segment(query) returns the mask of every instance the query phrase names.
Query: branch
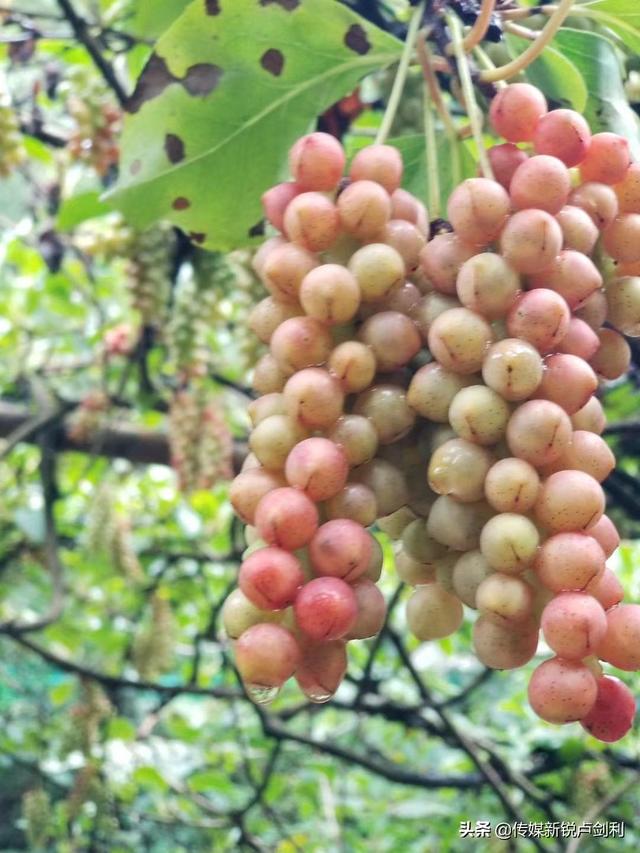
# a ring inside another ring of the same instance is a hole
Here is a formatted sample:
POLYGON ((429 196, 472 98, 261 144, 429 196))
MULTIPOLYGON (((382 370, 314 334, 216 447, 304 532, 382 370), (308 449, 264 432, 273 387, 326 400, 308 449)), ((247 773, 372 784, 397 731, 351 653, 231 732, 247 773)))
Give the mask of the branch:
POLYGON ((473 789, 484 783, 484 779, 478 774, 458 775, 430 774, 421 774, 410 770, 406 770, 391 762, 383 762, 336 745, 332 740, 318 741, 312 738, 290 731, 276 723, 263 712, 262 719, 264 733, 279 740, 295 742, 320 752, 331 755, 343 761, 363 767, 380 776, 394 782, 429 789, 443 788, 464 789, 473 789))
POLYGON ((606 426, 603 435, 623 435, 628 434, 640 436, 640 419, 628 419, 630 420, 614 421, 606 426))
POLYGON ((174 696, 185 694, 198 695, 222 699, 242 699, 245 695, 239 691, 224 687, 203 687, 187 684, 171 685, 145 681, 137 681, 121 676, 113 676, 76 662, 68 660, 57 655, 26 637, 15 633, 9 625, 3 629, 3 633, 20 645, 36 654, 43 660, 60 670, 84 677, 97 682, 106 687, 114 689, 130 689, 174 696))
MULTIPOLYGON (((79 438, 71 434, 65 422, 49 423, 47 433, 51 437, 52 447, 57 451, 72 451, 112 458, 123 458, 133 463, 146 465, 155 464, 168 466, 170 462, 168 438, 166 434, 142 429, 130 424, 119 424, 99 429, 89 438, 79 438)), ((10 437, 27 424, 33 425, 34 417, 27 407, 6 401, 0 400, 0 438, 10 437)), ((235 472, 239 471, 247 452, 246 443, 237 439, 234 444, 233 465, 235 472)), ((23 439, 33 444, 34 436, 27 429, 27 437, 23 439)))
MULTIPOLYGON (((508 792, 503 785, 503 780, 493 765, 483 760, 479 753, 481 747, 460 731, 457 725, 450 719, 446 710, 434 702, 424 682, 414 666, 410 656, 398 634, 389 628, 388 634, 397 650, 402 661, 412 678, 424 702, 435 711, 440 718, 446 730, 477 768, 484 781, 489 784, 500 801, 506 814, 516 821, 522 821, 523 817, 516 806, 512 803, 508 792)), ((493 754, 494 761, 498 757, 501 771, 506 780, 522 789, 521 785, 511 774, 508 767, 501 761, 497 755, 493 754)), ((543 851, 542 846, 533 838, 532 842, 538 850, 543 851)))
POLYGON ((0 460, 8 456, 17 444, 27 442, 31 440, 46 427, 61 420, 64 416, 65 412, 70 410, 73 406, 69 405, 63 408, 57 407, 51 410, 47 410, 23 422, 10 433, 6 436, 6 440, 0 449, 0 460))
MULTIPOLYGON (((623 797, 626 793, 636 786, 640 778, 640 774, 633 774, 633 775, 611 791, 607 796, 595 803, 578 823, 578 825, 582 825, 594 822, 600 815, 605 814, 608 809, 617 801, 623 797)), ((576 853, 581 845, 583 839, 582 836, 576 836, 569 841, 566 849, 566 853, 576 853)))
POLYGON ((114 70, 104 57, 97 42, 91 34, 88 24, 81 16, 77 14, 70 0, 58 0, 58 4, 77 38, 84 46, 106 82, 112 90, 120 105, 124 108, 127 101, 127 94, 115 74, 114 70))
POLYGON ((27 121, 20 122, 20 131, 24 134, 32 137, 54 148, 65 148, 68 143, 66 138, 56 135, 27 121))
POLYGON ((470 681, 468 685, 459 691, 458 693, 443 700, 436 705, 440 708, 450 707, 457 704, 463 704, 475 690, 495 675, 496 671, 485 666, 477 676, 470 681))
POLYGON ((11 621, 0 624, 0 633, 9 633, 13 636, 34 632, 41 630, 59 619, 63 612, 64 606, 64 570, 58 554, 58 541, 54 511, 54 505, 58 495, 55 474, 56 458, 51 449, 43 438, 42 445, 42 455, 39 469, 43 495, 45 522, 45 537, 44 548, 45 562, 48 569, 53 588, 51 602, 47 611, 38 619, 30 622, 22 623, 11 621))
POLYGON ((484 70, 480 74, 480 81, 485 82, 495 82, 513 77, 526 68, 537 58, 552 40, 571 10, 574 0, 561 0, 555 8, 544 28, 538 35, 536 39, 520 56, 508 63, 497 68, 484 70))

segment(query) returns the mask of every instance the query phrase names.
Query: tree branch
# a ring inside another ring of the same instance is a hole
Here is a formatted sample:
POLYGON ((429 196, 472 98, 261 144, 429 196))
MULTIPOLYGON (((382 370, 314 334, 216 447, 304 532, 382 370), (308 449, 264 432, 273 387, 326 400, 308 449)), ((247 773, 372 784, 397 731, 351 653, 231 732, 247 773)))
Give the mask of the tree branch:
POLYGON ((394 782, 429 789, 443 788, 464 789, 471 789, 483 784, 484 780, 479 774, 457 775, 433 774, 422 774, 402 768, 389 761, 383 762, 339 746, 329 740, 319 741, 284 728, 263 712, 262 716, 264 733, 279 740, 290 741, 309 747, 319 752, 331 755, 346 762, 361 766, 382 777, 394 782))
MULTIPOLYGON (((466 734, 462 733, 445 710, 432 700, 429 692, 420 675, 415 668, 411 659, 401 639, 393 630, 389 629, 388 634, 399 654, 402 661, 409 672, 424 702, 434 709, 449 734, 466 754, 477 768, 481 776, 491 787, 500 801, 507 815, 517 821, 523 821, 523 816, 511 800, 509 793, 503 785, 503 780, 493 765, 483 760, 479 753, 479 747, 466 734)), ((500 761, 502 774, 506 775, 506 781, 510 782, 518 787, 522 788, 521 784, 513 779, 504 762, 500 761)), ((532 839, 533 844, 540 852, 544 849, 536 840, 532 839)))
POLYGON ((104 57, 97 42, 92 35, 88 24, 75 10, 70 0, 58 0, 58 4, 78 40, 83 44, 105 81, 112 90, 120 105, 124 108, 127 101, 127 94, 116 76, 112 67, 104 57))
POLYGON ((39 468, 43 495, 45 522, 45 537, 44 548, 45 562, 50 574, 52 589, 51 602, 47 611, 40 618, 30 622, 22 623, 11 621, 0 624, 0 633, 9 633, 13 636, 39 631, 58 620, 62 614, 64 607, 64 570, 58 554, 58 542, 54 511, 54 505, 58 495, 55 473, 56 462, 55 455, 43 439, 40 467, 39 468))
MULTIPOLYGON (((165 433, 153 432, 122 423, 97 430, 95 434, 87 438, 79 438, 72 435, 65 422, 48 424, 48 433, 52 438, 52 445, 56 451, 73 451, 113 458, 122 458, 137 464, 155 464, 168 466, 170 462, 168 439, 165 433)), ((25 425, 34 423, 33 415, 26 407, 6 401, 0 401, 0 438, 9 438, 25 425)), ((238 472, 247 453, 246 442, 236 440, 234 444, 233 465, 235 471, 238 472)), ((28 428, 26 438, 22 439, 32 442, 34 437, 28 428)))
POLYGON ((68 660, 57 655, 26 637, 14 632, 10 626, 6 626, 1 632, 22 646, 28 649, 53 666, 60 670, 81 676, 97 682, 108 688, 117 689, 132 689, 140 691, 148 691, 160 694, 177 696, 183 694, 190 694, 222 699, 238 699, 244 696, 240 691, 224 687, 203 687, 187 684, 169 685, 141 680, 137 681, 121 676, 113 676, 76 662, 68 660))

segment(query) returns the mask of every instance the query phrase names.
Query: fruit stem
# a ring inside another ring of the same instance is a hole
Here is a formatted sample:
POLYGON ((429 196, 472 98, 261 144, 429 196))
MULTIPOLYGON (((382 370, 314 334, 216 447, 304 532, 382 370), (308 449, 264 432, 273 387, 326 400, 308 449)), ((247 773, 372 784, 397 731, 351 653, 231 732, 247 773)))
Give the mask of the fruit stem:
POLYGON ((562 0, 555 9, 544 28, 537 37, 521 55, 512 61, 494 69, 481 72, 480 79, 484 82, 494 82, 512 77, 528 67, 541 53, 554 37, 571 10, 574 0, 562 0))
POLYGON ((416 8, 410 22, 405 43, 393 84, 388 103, 379 129, 375 140, 376 144, 382 144, 386 141, 394 121, 404 88, 421 21, 424 13, 424 0, 422 0, 416 8))
MULTIPOLYGON (((486 69, 495 69, 496 65, 484 49, 478 45, 474 50, 474 52, 480 64, 486 69)), ((503 88, 507 86, 506 81, 497 81, 495 85, 497 89, 503 88)))
POLYGON ((521 38, 533 41, 537 38, 539 34, 538 32, 527 27, 522 26, 516 23, 506 21, 504 24, 505 31, 521 38))
MULTIPOLYGON (((425 83, 425 95, 427 90, 432 103, 436 110, 441 120, 451 147, 452 165, 452 178, 455 186, 461 180, 461 169, 458 131, 452 118, 444 102, 439 84, 433 66, 433 57, 427 42, 427 36, 426 32, 417 41, 417 52, 425 83)), ((425 101, 425 110, 427 106, 425 101)))
POLYGON ((476 99, 468 60, 464 49, 460 22, 454 14, 447 14, 447 21, 451 32, 452 42, 466 108, 469 118, 474 140, 476 142, 481 173, 484 177, 493 179, 493 173, 484 144, 481 115, 476 99))
POLYGON ((433 101, 430 96, 428 87, 425 83, 423 87, 423 110, 428 190, 428 209, 430 219, 440 219, 440 186, 438 164, 438 157, 435 118, 433 108, 433 101))
MULTIPOLYGON (((484 38, 491 22, 491 18, 496 4, 496 0, 482 0, 482 4, 477 18, 472 27, 463 40, 463 46, 466 53, 471 52, 484 38)), ((450 56, 454 51, 452 45, 448 45, 447 52, 450 56)))

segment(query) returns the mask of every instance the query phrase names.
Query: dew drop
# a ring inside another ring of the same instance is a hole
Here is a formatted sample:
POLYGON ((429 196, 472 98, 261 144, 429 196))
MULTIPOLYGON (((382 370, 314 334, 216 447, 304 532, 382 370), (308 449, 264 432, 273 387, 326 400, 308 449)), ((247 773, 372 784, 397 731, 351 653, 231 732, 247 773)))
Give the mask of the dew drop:
POLYGON ((320 685, 312 685, 303 689, 304 695, 312 702, 318 704, 326 703, 333 697, 334 693, 329 691, 320 685))
POLYGON ((278 694, 280 689, 278 686, 267 686, 259 684, 246 684, 245 686, 249 696, 254 703, 263 705, 272 702, 278 694))

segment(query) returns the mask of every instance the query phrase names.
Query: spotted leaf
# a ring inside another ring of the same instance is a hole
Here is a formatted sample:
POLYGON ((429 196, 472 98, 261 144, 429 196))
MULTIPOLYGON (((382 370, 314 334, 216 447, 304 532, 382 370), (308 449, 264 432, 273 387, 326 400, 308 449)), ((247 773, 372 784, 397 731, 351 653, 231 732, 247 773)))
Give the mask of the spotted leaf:
POLYGON ((398 59, 401 43, 332 0, 195 0, 160 39, 130 98, 123 137, 120 181, 108 199, 134 223, 143 226, 161 217, 171 220, 205 247, 226 250, 251 242, 260 231, 262 192, 286 174, 287 151, 296 138, 308 131, 317 115, 353 90, 363 76, 398 59))

